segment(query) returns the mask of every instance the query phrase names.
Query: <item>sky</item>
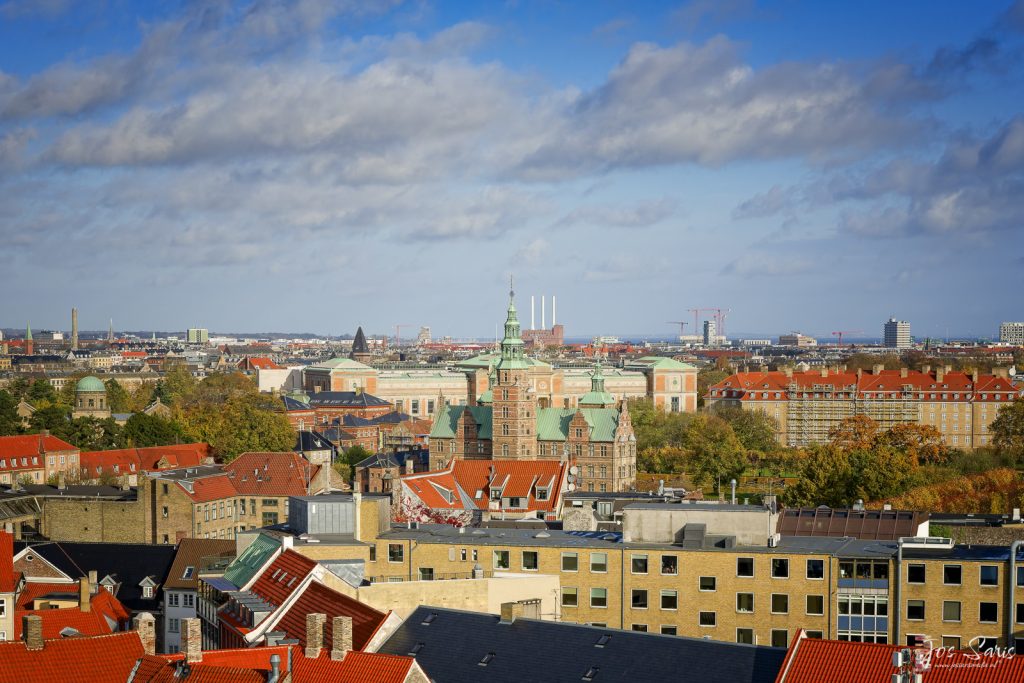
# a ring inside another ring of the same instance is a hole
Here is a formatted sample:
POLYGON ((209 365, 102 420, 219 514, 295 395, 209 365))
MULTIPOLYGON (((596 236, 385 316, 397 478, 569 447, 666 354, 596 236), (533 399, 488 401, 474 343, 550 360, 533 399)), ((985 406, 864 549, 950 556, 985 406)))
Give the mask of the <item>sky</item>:
POLYGON ((0 0, 0 327, 69 328, 70 308, 77 305, 82 328, 180 330, 190 326, 241 332, 385 333, 429 324, 435 336, 490 337, 503 318, 512 274, 521 320, 529 322, 529 296, 554 295, 567 335, 670 335, 696 306, 728 309, 728 334, 773 335, 793 330, 824 337, 840 329, 877 337, 889 316, 909 320, 914 336, 993 336, 1002 321, 1024 318, 1024 2, 697 0, 691 2, 300 0, 145 2, 138 0, 0 0))

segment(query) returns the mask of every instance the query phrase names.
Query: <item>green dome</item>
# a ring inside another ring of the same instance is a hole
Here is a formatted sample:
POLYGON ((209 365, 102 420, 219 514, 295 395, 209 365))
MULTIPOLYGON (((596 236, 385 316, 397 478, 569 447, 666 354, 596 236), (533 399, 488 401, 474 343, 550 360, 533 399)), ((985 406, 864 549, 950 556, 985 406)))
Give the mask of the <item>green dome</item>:
POLYGON ((81 392, 105 392, 106 388, 101 380, 94 376, 88 376, 80 379, 76 386, 76 393, 81 392))

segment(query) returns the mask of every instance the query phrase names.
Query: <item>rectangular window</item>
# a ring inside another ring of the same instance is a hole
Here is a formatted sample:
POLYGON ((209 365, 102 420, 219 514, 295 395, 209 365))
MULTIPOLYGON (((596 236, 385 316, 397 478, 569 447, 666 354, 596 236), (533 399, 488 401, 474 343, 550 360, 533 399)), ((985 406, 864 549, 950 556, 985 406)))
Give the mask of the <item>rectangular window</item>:
POLYGON ((591 553, 590 558, 591 565, 590 569, 592 573, 607 573, 607 553, 591 553))
POLYGON ((183 606, 187 608, 194 607, 194 602, 195 596, 189 593, 183 594, 183 606))
POLYGON ((806 595, 806 615, 819 616, 824 614, 824 595, 806 595))
POLYGON ((784 558, 773 558, 771 561, 771 576, 774 578, 789 578, 789 560, 784 558))
POLYGON ((736 611, 742 613, 753 613, 754 609, 754 593, 736 593, 736 611))
POLYGON ((823 631, 812 631, 808 630, 810 631, 805 631, 807 638, 819 639, 823 639, 823 631))
POLYGON ((641 632, 647 632, 648 628, 646 624, 632 624, 631 629, 632 631, 641 632))
POLYGON ((784 629, 773 629, 771 632, 771 643, 772 647, 787 648, 789 643, 788 636, 788 630, 784 629))
POLYGON ((467 549, 463 547, 460 551, 460 560, 464 562, 465 561, 467 561, 467 549))
POLYGON ((754 558, 746 558, 737 558, 737 577, 754 577, 754 558))
POLYGON ((272 526, 278 524, 278 512, 262 512, 262 526, 272 526))
MULTIPOLYGON (((377 559, 376 546, 371 545, 369 548, 369 560, 374 563, 377 559)), ((244 531, 244 527, 239 529, 244 531)))
POLYGON ((957 636, 942 636, 942 647, 947 649, 958 650, 961 648, 961 638, 957 636))
POLYGON ((999 566, 995 565, 982 565, 980 568, 980 584, 983 586, 997 586, 998 582, 999 566))
POLYGON ((529 571, 534 571, 538 569, 538 553, 535 551, 522 551, 522 569, 529 571))
POLYGON ((921 600, 908 600, 907 605, 907 620, 924 620, 925 616, 925 601, 921 600))
POLYGON ((578 571, 578 556, 576 552, 563 552, 561 555, 561 568, 563 572, 574 572, 578 571))
POLYGON ((168 605, 172 607, 178 607, 180 603, 180 598, 179 594, 175 593, 168 593, 168 605))
POLYGON ((677 627, 673 625, 662 625, 660 629, 661 634, 666 635, 670 635, 674 636, 677 635, 677 627))
POLYGON ((573 587, 562 587, 562 607, 578 607, 578 597, 577 588, 573 587))
POLYGON ((998 603, 992 602, 981 602, 979 605, 979 621, 983 623, 996 623, 998 620, 998 603))
POLYGON ((788 614, 788 594, 771 594, 771 612, 774 614, 788 614))
POLYGON ((958 601, 943 601, 943 621, 954 622, 961 622, 961 603, 958 601))
POLYGON ((168 618, 168 631, 172 633, 179 633, 179 618, 168 618))
POLYGON ((699 590, 703 592, 712 592, 716 591, 716 577, 710 576, 699 577, 699 590))
POLYGON ((806 578, 812 580, 819 580, 824 578, 824 561, 820 559, 810 559, 806 561, 806 578))
POLYGON ((676 610, 678 607, 678 598, 677 591, 673 590, 661 590, 661 609, 666 610, 676 610))
POLYGON ((631 558, 631 574, 648 574, 648 555, 633 555, 631 558))
POLYGON ((590 588, 590 604, 592 608, 607 608, 607 589, 603 588, 590 588))
POLYGON ((434 573, 433 568, 421 567, 419 570, 419 579, 422 581, 432 581, 434 578, 434 573))
POLYGON ((648 609, 648 591, 644 589, 633 589, 631 592, 631 607, 634 609, 648 609))
POLYGON ((662 555, 661 560, 661 575, 678 575, 678 558, 673 555, 662 555))
POLYGON ((736 643, 754 645, 754 630, 750 628, 736 628, 736 643))
POLYGON ((962 585, 962 569, 961 565, 944 565, 943 570, 943 583, 946 585, 962 585))
POLYGON ((701 611, 703 612, 699 612, 699 626, 704 627, 712 627, 716 626, 716 612, 705 612, 701 611))
POLYGON ((510 552, 507 550, 495 550, 493 553, 493 568, 496 570, 508 570, 510 567, 510 552))
POLYGON ((388 545, 388 561, 398 563, 404 561, 404 546, 401 544, 395 544, 393 543, 388 545))
POLYGON ((907 567, 907 583, 918 584, 924 584, 926 581, 926 565, 922 564, 909 564, 907 567))

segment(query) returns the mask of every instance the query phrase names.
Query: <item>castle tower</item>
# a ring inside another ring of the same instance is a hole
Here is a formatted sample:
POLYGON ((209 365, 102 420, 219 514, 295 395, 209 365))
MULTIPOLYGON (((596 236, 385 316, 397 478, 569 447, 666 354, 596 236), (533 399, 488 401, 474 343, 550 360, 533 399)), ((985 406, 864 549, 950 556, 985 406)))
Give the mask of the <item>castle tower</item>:
POLYGON ((364 333, 360 325, 355 335, 351 352, 349 357, 353 360, 363 363, 368 363, 372 357, 370 349, 364 333))
POLYGON ((528 364, 524 356, 524 343, 521 338, 520 327, 514 302, 514 291, 510 291, 510 299, 501 347, 501 357, 496 367, 497 381, 493 387, 492 410, 492 459, 537 459, 536 415, 536 398, 530 387, 528 376, 528 364))
POLYGON ((579 399, 579 407, 600 408, 614 408, 616 404, 615 398, 605 390, 605 383, 600 360, 598 360, 596 367, 591 377, 591 390, 579 399))

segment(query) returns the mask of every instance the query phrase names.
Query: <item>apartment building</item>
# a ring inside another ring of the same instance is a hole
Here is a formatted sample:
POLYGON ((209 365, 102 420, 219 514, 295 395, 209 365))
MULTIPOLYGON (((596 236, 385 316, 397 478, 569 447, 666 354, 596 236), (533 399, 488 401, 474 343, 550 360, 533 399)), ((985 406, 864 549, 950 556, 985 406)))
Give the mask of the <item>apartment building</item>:
POLYGON ((1024 322, 1004 322, 1000 324, 999 341, 1001 342, 1019 346, 1024 346, 1024 322))
POLYGON ((997 374, 983 375, 977 372, 954 372, 947 368, 912 370, 885 370, 879 364, 870 372, 823 369, 805 372, 781 371, 736 373, 709 388, 705 399, 708 406, 737 407, 764 412, 776 421, 778 442, 792 447, 827 442, 829 433, 844 419, 857 415, 867 415, 886 429, 897 424, 922 424, 936 427, 948 446, 968 450, 992 443, 990 428, 1000 408, 1022 393, 1010 381, 1005 369, 999 369, 997 374))

